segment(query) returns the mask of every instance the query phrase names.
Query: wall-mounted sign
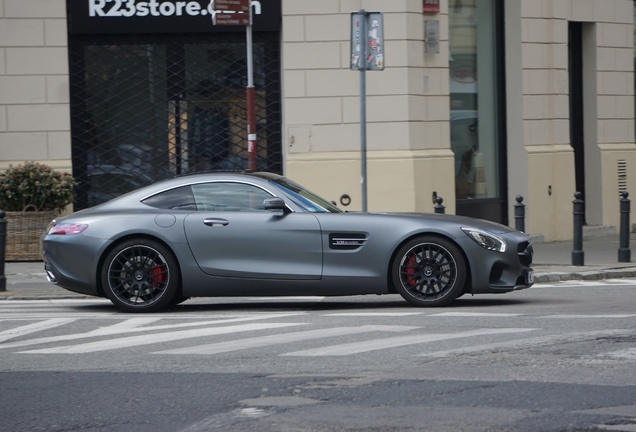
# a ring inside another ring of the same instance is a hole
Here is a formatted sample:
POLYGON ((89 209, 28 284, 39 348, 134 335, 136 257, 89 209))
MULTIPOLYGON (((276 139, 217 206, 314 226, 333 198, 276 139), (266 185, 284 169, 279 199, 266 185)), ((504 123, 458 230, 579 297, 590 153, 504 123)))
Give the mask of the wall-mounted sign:
POLYGON ((425 20, 425 52, 431 54, 435 54, 439 53, 439 20, 425 20))
POLYGON ((440 13, 440 1, 438 0, 423 0, 423 13, 431 13, 433 14, 440 13))
MULTIPOLYGON (((145 1, 131 0, 68 0, 68 25, 70 34, 151 34, 180 33, 201 33, 239 31, 245 31, 244 24, 231 24, 217 27, 212 24, 212 17, 227 13, 215 10, 218 6, 231 8, 244 8, 246 0, 216 0, 216 7, 208 0, 149 0, 145 1)), ((253 19, 252 23, 254 31, 279 31, 281 23, 281 0, 251 0, 249 3, 252 10, 253 19)))

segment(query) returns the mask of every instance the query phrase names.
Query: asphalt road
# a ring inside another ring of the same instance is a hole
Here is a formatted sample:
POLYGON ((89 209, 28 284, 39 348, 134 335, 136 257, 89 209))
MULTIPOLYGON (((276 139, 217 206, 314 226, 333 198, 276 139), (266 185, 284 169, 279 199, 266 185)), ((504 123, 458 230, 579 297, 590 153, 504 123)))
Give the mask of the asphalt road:
POLYGON ((372 296, 339 298, 209 299, 189 301, 168 312, 149 315, 120 314, 109 302, 98 300, 5 301, 0 303, 0 431, 437 431, 636 431, 636 280, 622 280, 563 282, 552 285, 540 284, 525 291, 499 296, 463 297, 447 308, 421 309, 410 307, 398 296, 372 296))

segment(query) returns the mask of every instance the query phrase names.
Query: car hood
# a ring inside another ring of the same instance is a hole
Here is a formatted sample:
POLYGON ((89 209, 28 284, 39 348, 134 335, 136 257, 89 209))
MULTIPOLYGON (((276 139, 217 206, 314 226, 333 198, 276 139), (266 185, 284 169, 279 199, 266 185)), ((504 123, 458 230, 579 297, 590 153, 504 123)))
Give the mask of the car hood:
POLYGON ((417 218, 425 220, 429 222, 433 221, 448 222, 453 222, 466 227, 471 227, 483 230, 495 234, 502 234, 516 231, 516 230, 504 225, 489 221, 465 216, 429 213, 371 213, 378 215, 384 215, 396 217, 413 218, 417 218))

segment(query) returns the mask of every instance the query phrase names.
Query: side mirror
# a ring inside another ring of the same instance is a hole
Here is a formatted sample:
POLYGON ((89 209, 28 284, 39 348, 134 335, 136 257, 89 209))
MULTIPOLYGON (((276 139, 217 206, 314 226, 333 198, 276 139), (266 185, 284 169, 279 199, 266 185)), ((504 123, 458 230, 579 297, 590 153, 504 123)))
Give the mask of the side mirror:
POLYGON ((283 199, 275 197, 265 199, 263 204, 265 210, 271 211, 280 210, 285 213, 289 213, 290 211, 286 205, 283 199))

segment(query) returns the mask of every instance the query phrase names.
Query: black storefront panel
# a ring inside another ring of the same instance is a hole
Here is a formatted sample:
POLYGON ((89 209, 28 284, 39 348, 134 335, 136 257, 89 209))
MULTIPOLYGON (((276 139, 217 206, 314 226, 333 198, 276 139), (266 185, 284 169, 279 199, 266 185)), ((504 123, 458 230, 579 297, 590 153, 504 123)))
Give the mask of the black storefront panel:
MULTIPOLYGON (((246 48, 244 31, 175 33, 165 32, 166 28, 157 28, 156 34, 79 34, 71 32, 69 39, 71 87, 72 142, 74 174, 80 182, 75 205, 76 209, 92 206, 154 181, 182 174, 203 171, 241 170, 247 168, 246 139, 246 48)), ((262 32, 254 32, 254 79, 257 97, 258 169, 282 173, 281 152, 279 32, 262 32)), ((77 29, 77 9, 71 8, 70 27, 77 29)))
MULTIPOLYGON (((208 0, 191 0, 187 1, 161 0, 140 1, 134 0, 69 0, 69 33, 74 34, 110 34, 205 33, 244 32, 245 28, 241 26, 212 26, 212 18, 214 12, 208 0)), ((279 32, 281 17, 281 0, 251 0, 253 16, 253 30, 257 32, 264 31, 279 32)))

